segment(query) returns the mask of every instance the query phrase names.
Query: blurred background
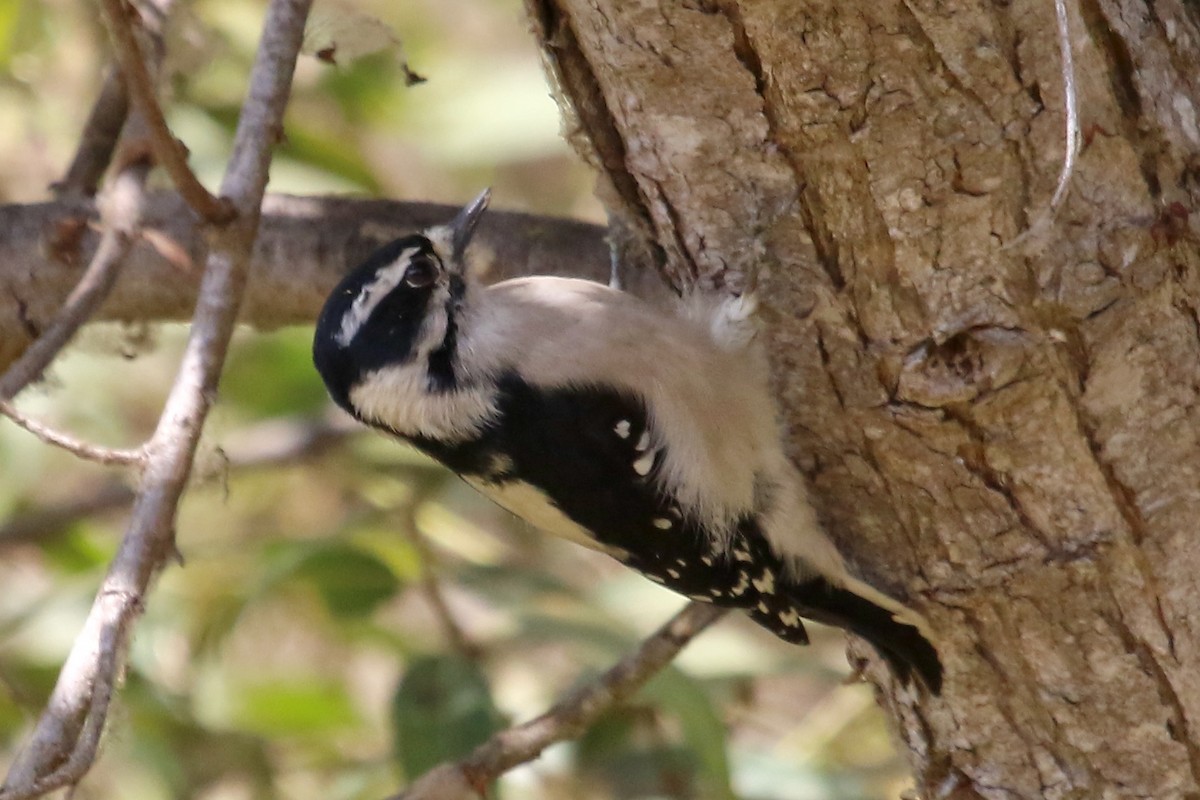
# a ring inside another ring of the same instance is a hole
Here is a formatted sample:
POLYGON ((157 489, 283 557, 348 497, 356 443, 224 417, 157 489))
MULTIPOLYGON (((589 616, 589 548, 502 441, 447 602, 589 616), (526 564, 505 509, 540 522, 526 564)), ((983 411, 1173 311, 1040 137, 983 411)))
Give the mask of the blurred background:
MULTIPOLYGON (((418 454, 378 435, 357 432, 331 409, 309 359, 310 329, 239 334, 177 529, 183 563, 164 572, 137 631, 123 691, 115 704, 100 762, 73 798, 248 800, 252 798, 381 798, 436 762, 464 752, 499 726, 536 715, 573 684, 602 670, 681 607, 683 601, 605 558, 531 532, 418 454)), ((404 44, 333 65, 308 56, 300 64, 283 146, 273 164, 270 190, 462 202, 490 184, 494 206, 602 221, 589 171, 563 142, 558 115, 518 0, 367 0, 351 5, 317 5, 311 34, 368 39, 397 37, 404 44), (427 81, 407 88, 405 63, 427 81)), ((501 781, 500 798, 567 798, 897 798, 909 782, 866 685, 841 686, 847 672, 841 634, 818 628, 811 649, 789 648, 740 617, 729 617, 700 638, 630 706, 611 713, 578 743, 560 746, 501 781)), ((0 771, 43 704, 124 528, 132 475, 72 459, 0 419, 0 771)), ((107 42, 93 4, 77 0, 0 0, 0 203, 43 201, 66 167, 101 80, 107 42)), ((99 443, 132 447, 150 434, 171 379, 185 330, 94 326, 18 404, 29 413, 99 443)), ((200 0, 180 6, 170 37, 169 120, 202 180, 215 188, 224 166, 265 4, 243 0, 200 0)))

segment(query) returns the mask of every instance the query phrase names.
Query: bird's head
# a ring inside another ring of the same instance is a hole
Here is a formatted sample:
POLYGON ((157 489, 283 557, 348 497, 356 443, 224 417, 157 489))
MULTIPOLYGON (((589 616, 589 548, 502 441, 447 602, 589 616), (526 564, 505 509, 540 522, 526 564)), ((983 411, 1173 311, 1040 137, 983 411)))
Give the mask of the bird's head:
POLYGON ((313 348, 314 362, 335 401, 352 413, 348 392, 364 374, 387 367, 410 365, 428 371, 431 392, 454 382, 453 359, 457 331, 456 318, 465 303, 470 281, 466 265, 466 249, 491 196, 487 189, 461 210, 452 222, 399 238, 381 247, 344 278, 327 299, 316 326, 313 348))

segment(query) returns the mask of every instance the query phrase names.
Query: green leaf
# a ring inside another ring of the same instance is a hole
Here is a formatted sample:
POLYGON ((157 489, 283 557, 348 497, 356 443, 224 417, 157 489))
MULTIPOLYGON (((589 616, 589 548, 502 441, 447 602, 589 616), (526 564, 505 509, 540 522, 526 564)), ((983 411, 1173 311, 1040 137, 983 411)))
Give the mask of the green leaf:
POLYGON ((674 668, 668 668, 658 675, 643 689, 641 696, 651 701, 678 720, 688 746, 697 757, 700 772, 699 777, 706 798, 735 798, 730 782, 731 776, 727 750, 725 725, 706 688, 682 671, 674 668))
POLYGON ((412 662, 397 688, 393 702, 394 756, 405 775, 410 777, 420 775, 437 764, 464 756, 503 726, 503 718, 494 704, 486 677, 477 664, 462 657, 440 655, 420 658, 412 662))
POLYGON ((311 349, 311 329, 292 329, 239 338, 229 357, 221 386, 222 395, 251 417, 261 418, 291 414, 315 414, 324 408, 327 402, 325 390, 312 364, 311 349))
POLYGON ((0 68, 7 69, 10 65, 15 46, 22 3, 15 0, 0 0, 0 68))
POLYGON ((269 684, 258 684, 241 688, 232 715, 239 728, 268 736, 327 733, 359 723, 359 718, 345 689, 340 683, 312 680, 285 682, 277 680, 269 684))
POLYGON ((394 596, 401 587, 401 583, 392 570, 378 557, 355 547, 343 544, 324 545, 302 557, 291 574, 291 578, 311 583, 315 587, 328 610, 336 617, 361 617, 369 615, 380 605, 394 596))
POLYGON ((112 547, 107 545, 100 537, 87 535, 88 528, 94 527, 89 521, 72 523, 63 536, 48 538, 42 546, 42 551, 48 561, 65 574, 77 574, 102 569, 112 557, 112 547))

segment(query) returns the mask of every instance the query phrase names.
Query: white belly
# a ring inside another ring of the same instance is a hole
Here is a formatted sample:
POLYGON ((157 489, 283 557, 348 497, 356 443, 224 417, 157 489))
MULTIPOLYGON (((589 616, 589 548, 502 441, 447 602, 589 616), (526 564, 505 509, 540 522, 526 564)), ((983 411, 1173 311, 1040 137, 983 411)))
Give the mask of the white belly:
POLYGON ((497 484, 463 476, 465 480, 473 487, 505 509, 542 531, 624 560, 627 554, 619 548, 610 547, 597 542, 587 530, 573 521, 557 508, 546 494, 533 485, 520 481, 513 481, 497 484))

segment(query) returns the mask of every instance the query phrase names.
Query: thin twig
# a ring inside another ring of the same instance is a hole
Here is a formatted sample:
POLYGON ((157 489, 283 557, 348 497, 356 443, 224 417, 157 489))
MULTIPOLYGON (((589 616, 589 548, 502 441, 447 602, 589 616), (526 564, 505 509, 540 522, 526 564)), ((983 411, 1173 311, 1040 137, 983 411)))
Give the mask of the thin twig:
POLYGON ((120 670, 132 625, 142 611, 143 599, 151 581, 175 551, 174 524, 178 504, 189 477, 202 427, 212 403, 244 290, 272 148, 277 141, 311 0, 271 0, 222 189, 238 211, 233 223, 215 231, 190 336, 174 386, 147 449, 148 457, 128 528, 85 623, 63 667, 47 705, 24 749, 19 753, 0 792, 0 800, 13 800, 77 782, 93 763, 110 693, 120 670))
POLYGON ((481 795, 488 784, 509 769, 533 759, 552 744, 579 736, 603 713, 629 698, 659 671, 669 664, 692 639, 725 613, 723 609, 693 601, 661 628, 596 680, 571 692, 541 716, 498 733, 458 763, 441 765, 420 778, 408 789, 390 800, 463 800, 481 795))
POLYGON ((26 416, 6 400, 0 399, 0 413, 7 417, 19 426, 46 443, 63 449, 81 458, 107 465, 115 465, 128 466, 141 464, 146 456, 142 449, 124 449, 108 448, 87 443, 60 432, 26 416))
POLYGON ((225 222, 231 219, 235 209, 228 200, 214 196, 203 186, 187 164, 186 149, 170 131, 158 101, 154 85, 146 69, 141 46, 131 26, 129 16, 136 11, 123 0, 102 0, 104 15, 114 48, 114 56, 120 65, 127 88, 136 108, 146 119, 152 148, 158 163, 167 171, 176 187, 191 207, 205 219, 211 222, 225 222))
POLYGON ((83 275, 49 325, 41 334, 0 377, 0 400, 9 400, 39 378, 57 355, 106 298, 115 283, 121 267, 135 240, 143 203, 143 189, 148 167, 137 163, 124 170, 113 179, 103 204, 104 230, 100 245, 83 275))
MULTIPOLYGON (((223 468, 236 472, 279 466, 317 457, 362 429, 345 415, 330 419, 277 419, 234 431, 224 437, 231 443, 224 446, 223 468)), ((0 552, 4 547, 43 539, 61 531, 78 520, 123 507, 133 500, 135 493, 125 482, 106 482, 85 496, 77 496, 65 504, 41 509, 9 520, 0 526, 0 552)))
POLYGON ((1032 238, 1039 237, 1054 220, 1068 193, 1080 145, 1080 136, 1078 118, 1077 93, 1069 19, 1065 0, 1054 0, 1065 111, 1065 152, 1055 191, 1047 207, 1041 211, 1033 223, 1016 237, 1003 245, 1000 249, 1005 250, 1020 246, 1032 238))
POLYGON ((57 196, 73 195, 90 197, 95 194, 102 178, 110 163, 129 111, 129 97, 119 69, 115 65, 108 68, 100 93, 85 124, 76 153, 63 178, 51 187, 57 196))

